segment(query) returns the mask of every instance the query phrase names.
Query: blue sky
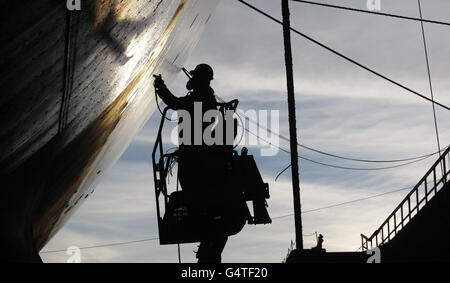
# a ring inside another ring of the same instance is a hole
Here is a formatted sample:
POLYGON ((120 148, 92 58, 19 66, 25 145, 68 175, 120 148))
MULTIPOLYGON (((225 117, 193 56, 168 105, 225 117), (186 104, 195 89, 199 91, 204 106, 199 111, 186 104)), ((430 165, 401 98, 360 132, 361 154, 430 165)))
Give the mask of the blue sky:
MULTIPOLYGON (((292 39, 297 106, 298 134, 301 143, 335 154, 366 159, 395 159, 422 155, 437 151, 431 104, 394 86, 294 35, 292 39)), ((220 96, 226 99, 239 98, 242 111, 250 109, 280 110, 280 133, 288 137, 286 90, 282 35, 281 27, 250 10, 234 0, 221 0, 202 38, 186 64, 189 69, 202 62, 208 63, 215 69, 215 79, 212 86, 220 96)), ((151 163, 151 152, 161 114, 156 111, 116 165, 105 175, 92 196, 75 214, 43 250, 59 250, 73 245, 81 247, 158 237, 151 163)), ((291 2, 292 26, 347 55, 427 96, 429 92, 420 23, 337 10, 291 2)), ((376 171, 350 171, 325 167, 300 160, 300 171, 303 210, 307 210, 365 197, 414 185, 419 180, 434 161, 435 157, 405 167, 376 171)), ((304 234, 319 232, 325 236, 324 247, 330 251, 355 251, 360 245, 360 233, 371 234, 408 192, 404 191, 365 201, 303 214, 304 234)), ((293 217, 285 217, 265 226, 246 226, 241 233, 230 238, 223 254, 223 262, 281 262, 294 235, 293 217)), ((157 240, 128 245, 82 250, 82 262, 178 262, 176 246, 160 246, 157 240)), ((428 44, 435 99, 446 105, 450 105, 450 59, 448 53, 450 46, 450 28, 425 23, 428 44)), ((272 217, 293 213, 289 171, 275 183, 276 174, 289 164, 290 156, 282 151, 273 157, 260 157, 257 148, 250 148, 271 191, 269 210, 272 217)), ((422 2, 424 18, 450 22, 450 2, 443 0, 427 0, 422 2)), ((382 1, 382 12, 418 17, 417 0, 382 1)), ((367 168, 391 165, 345 162, 300 149, 300 154, 319 161, 344 166, 367 168)), ((446 110, 436 109, 442 146, 450 145, 450 114, 446 110)), ((280 2, 271 0, 249 1, 281 19, 280 2)), ((183 262, 195 262, 196 244, 181 245, 183 262)), ((184 95, 185 77, 181 73, 175 81, 165 83, 179 96, 184 95)), ((65 253, 41 254, 44 262, 65 262, 68 257, 65 253)), ((366 0, 341 0, 339 5, 366 9, 366 0)), ((315 246, 314 237, 304 236, 305 247, 315 246)), ((281 140, 280 145, 288 150, 289 145, 281 140)), ((316 1, 335 4, 338 1, 316 1)))

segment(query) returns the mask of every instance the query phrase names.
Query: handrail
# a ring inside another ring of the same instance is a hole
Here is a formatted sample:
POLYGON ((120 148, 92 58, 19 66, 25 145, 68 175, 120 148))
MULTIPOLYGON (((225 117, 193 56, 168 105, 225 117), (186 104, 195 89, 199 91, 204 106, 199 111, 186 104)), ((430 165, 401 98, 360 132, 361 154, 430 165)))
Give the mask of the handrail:
POLYGON ((161 152, 162 150, 162 132, 165 120, 166 114, 169 109, 169 107, 165 107, 162 113, 162 117, 158 132, 157 136, 153 150, 152 155, 153 162, 155 163, 156 159, 156 152, 159 145, 161 152))
MULTIPOLYGON (((167 111, 171 108, 165 107, 161 114, 162 114, 161 120, 154 146, 152 153, 153 170, 154 176, 155 194, 157 214, 158 224, 161 239, 162 224, 161 209, 159 198, 161 194, 164 196, 164 209, 167 205, 169 196, 168 195, 166 181, 166 173, 167 169, 164 164, 164 158, 171 156, 164 153, 162 137, 162 133, 166 119, 167 111)), ((239 102, 237 99, 228 102, 218 103, 216 105, 219 109, 223 116, 225 110, 231 110, 235 111, 239 102)), ((226 130, 224 126, 224 131, 226 130)))
MULTIPOLYGON (((160 226, 161 212, 159 202, 159 197, 162 192, 164 194, 165 188, 164 190, 165 185, 164 166, 161 162, 161 158, 164 154, 163 149, 162 136, 162 132, 165 120, 166 114, 170 107, 166 107, 163 111, 161 120, 157 136, 154 147, 152 153, 152 158, 154 178, 156 204, 157 212, 158 226, 160 226), (159 158, 156 157, 158 150, 159 147, 159 158), (159 172, 159 177, 158 175, 159 172)), ((165 202, 167 202, 167 197, 165 194, 165 202)), ((159 227, 159 231, 161 232, 161 227, 159 227)))
POLYGON ((425 202, 425 204, 447 183, 448 179, 450 164, 450 146, 445 151, 410 192, 407 195, 399 205, 394 210, 374 233, 369 238, 361 233, 362 251, 367 250, 374 247, 374 239, 375 241, 375 246, 383 245, 392 239, 421 209, 421 205, 425 202), (433 187, 429 188, 428 185, 428 179, 431 175, 433 187), (442 166, 442 171, 435 169, 441 164, 442 166), (439 172, 441 172, 442 177, 438 177, 439 172), (449 165, 445 165, 447 161, 449 165), (419 190, 423 187, 423 191, 419 190), (392 223, 394 227, 390 227, 392 223), (409 221, 405 223, 406 220, 409 221))

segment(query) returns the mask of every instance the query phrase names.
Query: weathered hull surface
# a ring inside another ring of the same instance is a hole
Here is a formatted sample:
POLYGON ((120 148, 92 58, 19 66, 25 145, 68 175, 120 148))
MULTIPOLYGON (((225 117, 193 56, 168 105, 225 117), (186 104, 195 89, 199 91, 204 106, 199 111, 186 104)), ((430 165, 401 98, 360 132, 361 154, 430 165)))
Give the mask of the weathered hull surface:
POLYGON ((100 178, 117 160, 157 106, 151 80, 154 73, 162 73, 168 80, 177 73, 196 42, 218 1, 213 0, 114 0, 82 1, 82 11, 68 13, 65 0, 18 1, 1 1, 0 8, 2 12, 0 59, 1 64, 0 87, 2 91, 0 98, 0 167, 2 180, 1 197, 1 235, 2 255, 5 260, 40 261, 38 252, 64 224, 74 211, 93 191, 100 178))

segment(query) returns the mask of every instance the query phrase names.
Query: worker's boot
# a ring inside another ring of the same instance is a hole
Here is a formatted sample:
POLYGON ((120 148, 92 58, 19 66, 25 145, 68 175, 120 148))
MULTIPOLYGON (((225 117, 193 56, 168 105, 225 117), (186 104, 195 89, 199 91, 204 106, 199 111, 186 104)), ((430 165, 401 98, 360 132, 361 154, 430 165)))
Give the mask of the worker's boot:
POLYGON ((222 253, 228 238, 226 237, 222 237, 224 238, 219 238, 212 240, 202 241, 196 254, 196 258, 198 259, 198 263, 221 263, 221 253, 222 253))

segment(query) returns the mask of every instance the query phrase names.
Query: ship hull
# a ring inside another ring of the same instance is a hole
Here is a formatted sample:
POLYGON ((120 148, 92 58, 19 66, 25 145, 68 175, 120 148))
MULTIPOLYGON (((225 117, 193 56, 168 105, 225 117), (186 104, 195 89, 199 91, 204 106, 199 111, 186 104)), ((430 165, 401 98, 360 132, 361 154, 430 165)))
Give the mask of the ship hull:
POLYGON ((41 261, 38 252, 64 224, 74 212, 92 193, 103 175, 115 163, 155 109, 156 104, 152 81, 153 74, 160 73, 169 79, 174 77, 191 51, 217 3, 209 0, 154 0, 140 1, 136 0, 118 1, 110 0, 82 1, 82 10, 68 12, 65 1, 44 0, 40 1, 18 1, 1 4, 5 20, 2 24, 0 85, 2 90, 0 101, 0 144, 2 151, 0 158, 1 177, 4 181, 1 191, 1 234, 2 258, 11 261, 41 261))

